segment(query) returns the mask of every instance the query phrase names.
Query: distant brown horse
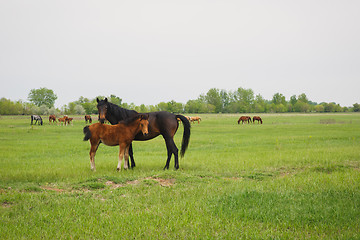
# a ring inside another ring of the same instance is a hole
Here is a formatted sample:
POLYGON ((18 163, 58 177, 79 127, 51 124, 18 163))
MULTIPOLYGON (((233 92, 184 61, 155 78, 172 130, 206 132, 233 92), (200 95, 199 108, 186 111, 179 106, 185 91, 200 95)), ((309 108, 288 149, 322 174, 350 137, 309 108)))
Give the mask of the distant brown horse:
POLYGON ((85 123, 89 123, 87 122, 92 123, 92 119, 90 115, 85 115, 85 123))
POLYGON ((55 115, 50 115, 49 118, 49 124, 54 123, 56 123, 57 122, 56 117, 55 115))
POLYGON ((261 125, 263 123, 262 119, 258 116, 254 116, 253 118, 253 122, 254 124, 256 119, 258 121, 258 125, 260 121, 261 125))
POLYGON ((123 158, 125 157, 124 165, 124 169, 127 169, 129 166, 129 149, 130 145, 135 137, 138 133, 142 132, 143 135, 148 135, 148 123, 149 114, 137 114, 132 117, 125 120, 121 121, 117 124, 113 125, 104 124, 100 123, 95 123, 89 126, 84 127, 83 131, 85 135, 84 141, 90 140, 91 145, 90 152, 90 156, 91 170, 95 171, 95 155, 99 145, 101 142, 109 146, 115 146, 119 145, 119 158, 117 168, 119 172, 121 169, 121 163, 123 158))
POLYGON ((190 122, 196 123, 194 122, 197 121, 199 123, 201 120, 201 118, 197 116, 196 117, 192 117, 190 118, 190 122))
POLYGON ((68 122, 68 116, 66 115, 62 118, 58 118, 59 125, 62 125, 60 124, 64 123, 62 124, 66 126, 68 122))
POLYGON ((241 120, 242 124, 245 122, 250 123, 251 121, 252 123, 251 118, 250 116, 241 116, 238 120, 238 124, 239 124, 241 120))
POLYGON ((71 122, 71 125, 73 125, 73 121, 72 123, 73 118, 68 118, 70 117, 66 118, 66 122, 68 126, 71 122))

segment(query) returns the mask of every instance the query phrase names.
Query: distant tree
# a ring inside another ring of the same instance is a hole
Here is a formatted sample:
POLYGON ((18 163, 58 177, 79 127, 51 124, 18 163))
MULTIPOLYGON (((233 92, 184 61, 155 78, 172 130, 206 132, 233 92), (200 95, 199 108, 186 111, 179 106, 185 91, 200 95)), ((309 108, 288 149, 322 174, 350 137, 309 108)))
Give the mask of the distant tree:
POLYGON ((295 105, 297 102, 298 101, 296 95, 294 95, 290 97, 290 101, 289 101, 291 105, 295 105))
POLYGON ((75 102, 70 102, 67 106, 65 112, 65 114, 74 114, 76 113, 75 108, 78 104, 75 102))
POLYGON ((354 104, 353 105, 353 111, 356 112, 360 112, 360 104, 356 103, 354 104))
POLYGON ((322 103, 322 104, 324 107, 324 111, 327 112, 341 112, 343 111, 339 104, 337 104, 333 102, 329 103, 322 103))
POLYGON ((310 109, 310 105, 302 101, 297 101, 297 102, 294 106, 295 113, 296 112, 308 112, 310 109))
POLYGON ((267 105, 264 98, 259 94, 257 95, 256 95, 254 103, 254 111, 258 113, 265 112, 266 112, 266 105, 267 105))
POLYGON ((163 102, 159 102, 161 103, 157 104, 157 109, 158 107, 159 111, 167 111, 168 107, 167 103, 163 102))
POLYGON ((122 100, 121 98, 116 96, 112 94, 111 94, 109 98, 108 96, 108 100, 112 103, 117 105, 120 106, 122 105, 122 100))
POLYGON ((82 105, 78 104, 80 105, 76 105, 74 108, 74 112, 75 114, 84 115, 85 114, 85 110, 82 105))
POLYGON ((298 96, 298 101, 300 101, 304 103, 308 103, 309 101, 305 93, 303 93, 298 96))
POLYGON ((97 112, 98 111, 96 105, 97 107, 96 101, 91 101, 93 102, 86 102, 81 104, 81 105, 84 109, 86 114, 96 114, 97 112))
POLYGON ((230 106, 231 112, 251 112, 253 111, 254 97, 254 93, 252 89, 250 89, 238 88, 237 90, 231 93, 231 101, 230 106))
POLYGON ((280 93, 276 93, 273 95, 272 102, 273 103, 276 105, 282 104, 284 105, 286 104, 286 100, 284 95, 280 93))
POLYGON ((167 109, 168 109, 167 111, 174 113, 182 113, 184 110, 183 104, 181 103, 177 103, 177 102, 173 100, 167 103, 168 106, 167 109))
POLYGON ((204 107, 202 106, 206 104, 202 101, 198 99, 196 100, 188 100, 185 106, 185 112, 190 113, 201 113, 203 108, 204 107))
POLYGON ((136 108, 137 111, 143 113, 148 112, 148 109, 146 105, 145 104, 141 104, 137 110, 136 108))
POLYGON ((223 106, 222 102, 222 98, 220 94, 220 90, 216 88, 213 88, 209 90, 205 96, 205 99, 207 103, 213 105, 215 108, 215 112, 220 113, 218 112, 222 112, 223 106))
POLYGON ((230 104, 230 94, 225 90, 220 90, 220 94, 222 105, 222 110, 220 111, 224 112, 228 112, 228 107, 230 104))
POLYGON ((39 107, 42 105, 44 105, 48 107, 49 108, 53 107, 56 99, 57 99, 57 95, 53 92, 53 90, 45 88, 41 88, 39 89, 31 89, 29 94, 28 97, 29 101, 39 107))
POLYGON ((317 104, 314 108, 315 111, 318 112, 324 112, 324 106, 320 104, 318 106, 317 104))
POLYGON ((24 112, 24 107, 21 101, 16 102, 12 102, 11 100, 5 98, 1 98, 0 101, 0 114, 3 115, 16 115, 23 114, 24 112))
POLYGON ((51 114, 55 115, 59 115, 59 111, 54 107, 53 107, 49 109, 48 110, 48 114, 50 115, 51 114))
POLYGON ((48 114, 48 110, 49 110, 48 106, 44 104, 45 105, 41 105, 39 108, 39 110, 38 114, 43 115, 47 115, 48 114))

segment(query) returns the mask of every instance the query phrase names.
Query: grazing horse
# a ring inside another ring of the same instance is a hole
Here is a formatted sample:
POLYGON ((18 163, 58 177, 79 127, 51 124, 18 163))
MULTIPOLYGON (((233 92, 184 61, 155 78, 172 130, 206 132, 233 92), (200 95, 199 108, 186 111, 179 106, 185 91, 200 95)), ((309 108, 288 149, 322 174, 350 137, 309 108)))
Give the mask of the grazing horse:
POLYGON ((73 125, 73 121, 72 123, 73 118, 71 118, 67 117, 65 121, 66 121, 66 122, 68 126, 71 122, 71 125, 73 125))
POLYGON ((241 120, 242 124, 245 122, 246 122, 250 123, 251 121, 251 117, 249 116, 241 116, 238 120, 238 124, 239 124, 241 120))
POLYGON ((124 169, 127 169, 129 165, 129 148, 135 136, 141 132, 145 137, 148 133, 148 123, 149 114, 137 114, 132 117, 122 121, 115 125, 111 125, 99 123, 95 123, 89 126, 84 127, 83 131, 85 135, 84 141, 90 140, 91 145, 90 152, 90 156, 91 170, 95 171, 95 155, 99 145, 101 142, 109 146, 115 146, 119 145, 119 158, 117 168, 119 172, 121 169, 121 163, 123 158, 125 157, 124 165, 124 169))
POLYGON ((35 124, 35 126, 38 122, 38 125, 43 125, 43 121, 41 117, 42 116, 36 115, 31 115, 31 125, 35 124), (35 120, 35 123, 32 122, 35 120))
POLYGON ((50 122, 55 123, 57 122, 56 117, 55 115, 50 115, 49 118, 49 124, 50 124, 52 123, 50 122))
POLYGON ((92 119, 90 115, 85 115, 85 123, 89 123, 87 122, 92 123, 92 119))
MULTIPOLYGON (((178 154, 178 149, 173 139, 174 136, 177 131, 179 124, 177 118, 181 120, 183 124, 184 128, 182 143, 181 148, 180 156, 183 157, 188 146, 190 137, 190 129, 191 125, 187 118, 182 115, 177 115, 164 111, 158 112, 149 112, 149 134, 146 136, 139 134, 135 136, 134 140, 140 141, 144 141, 152 139, 160 135, 162 135, 165 141, 167 149, 167 160, 164 169, 169 169, 170 160, 173 153, 175 160, 175 169, 179 169, 178 154)), ((107 97, 103 100, 97 99, 97 106, 99 114, 99 120, 103 123, 106 119, 113 125, 118 123, 119 121, 124 120, 139 113, 133 110, 128 110, 120 107, 112 103, 108 102, 107 97)), ((131 161, 131 167, 135 167, 135 162, 133 156, 132 143, 130 146, 129 153, 131 161)))
POLYGON ((198 125, 201 120, 201 118, 197 116, 195 117, 191 117, 190 120, 191 122, 195 123, 196 120, 198 123, 198 125))
POLYGON ((258 121, 258 125, 260 121, 261 125, 263 123, 261 118, 258 116, 254 116, 253 118, 253 122, 254 124, 256 119, 258 121))
POLYGON ((67 126, 65 125, 67 125, 67 121, 68 117, 66 116, 62 117, 64 118, 58 118, 59 123, 60 127, 63 122, 63 125, 67 126))

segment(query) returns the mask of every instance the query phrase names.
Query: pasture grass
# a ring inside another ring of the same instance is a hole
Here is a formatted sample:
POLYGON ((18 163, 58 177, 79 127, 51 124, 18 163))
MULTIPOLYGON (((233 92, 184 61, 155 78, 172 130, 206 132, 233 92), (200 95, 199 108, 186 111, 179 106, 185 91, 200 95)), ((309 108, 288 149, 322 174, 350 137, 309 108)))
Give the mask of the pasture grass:
MULTIPOLYGON (((85 125, 82 117, 75 116, 74 126, 65 126, 48 125, 46 119, 43 126, 30 126, 30 118, 26 116, 0 116, 0 220, 0 239, 9 239, 209 239, 360 239, 360 114, 262 114, 264 124, 237 124, 238 114, 203 114, 201 124, 192 124, 190 144, 184 158, 180 160, 180 169, 175 172, 172 158, 170 170, 161 170, 165 166, 166 150, 162 136, 147 142, 133 142, 137 167, 132 170, 117 172, 118 147, 100 146, 95 158, 97 172, 90 171, 89 153, 90 143, 83 141, 82 129, 85 125)), ((175 140, 180 149, 183 128, 181 124, 175 140)))

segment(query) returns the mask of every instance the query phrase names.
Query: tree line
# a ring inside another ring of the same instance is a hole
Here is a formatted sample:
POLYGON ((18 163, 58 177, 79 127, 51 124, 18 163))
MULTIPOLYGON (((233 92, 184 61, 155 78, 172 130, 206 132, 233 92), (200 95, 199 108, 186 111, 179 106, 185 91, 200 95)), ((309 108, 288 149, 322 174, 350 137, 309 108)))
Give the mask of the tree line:
POLYGON ((14 101, 4 98, 0 99, 0 114, 3 115, 39 114, 43 115, 56 114, 97 114, 96 102, 96 98, 104 99, 106 96, 109 101, 122 107, 128 109, 132 109, 141 112, 164 111, 193 114, 194 113, 261 113, 310 112, 360 112, 360 104, 354 103, 352 107, 343 107, 333 102, 328 103, 324 102, 320 103, 313 102, 309 100, 305 93, 291 96, 288 101, 282 93, 275 93, 271 100, 266 100, 259 94, 255 95, 252 89, 245 89, 240 87, 236 90, 230 91, 214 88, 210 89, 206 94, 201 94, 197 99, 189 100, 184 104, 173 100, 168 102, 161 102, 155 105, 148 105, 142 104, 138 106, 133 103, 124 103, 121 98, 115 95, 105 96, 98 96, 92 99, 86 98, 81 96, 78 100, 71 102, 58 109, 53 106, 58 96, 51 90, 46 88, 32 89, 27 97, 30 102, 14 101))

